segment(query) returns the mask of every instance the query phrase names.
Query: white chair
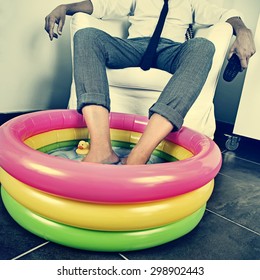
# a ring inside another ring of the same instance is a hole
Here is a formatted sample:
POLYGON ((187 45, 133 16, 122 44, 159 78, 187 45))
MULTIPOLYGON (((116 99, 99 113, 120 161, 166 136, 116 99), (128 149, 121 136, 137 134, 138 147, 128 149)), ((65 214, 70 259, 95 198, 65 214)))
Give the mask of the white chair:
MULTIPOLYGON (((147 116, 149 107, 157 100, 161 92, 172 75, 167 72, 153 68, 148 71, 144 71, 137 67, 135 68, 115 69, 107 69, 110 90, 111 104, 111 111, 129 113, 143 115, 147 116)), ((215 122, 213 98, 221 70, 232 35, 232 28, 228 23, 222 22, 210 27, 206 26, 195 26, 194 33, 194 37, 205 37, 214 43, 216 50, 212 66, 206 82, 199 96, 189 111, 184 120, 184 125, 213 138, 215 130, 215 122)), ((90 27, 94 27, 105 31, 114 36, 126 38, 129 24, 126 18, 115 20, 105 20, 97 19, 89 15, 82 13, 76 13, 71 20, 72 57, 73 55, 73 42, 72 38, 77 31, 83 28, 90 27)), ((71 93, 68 108, 72 109, 76 109, 76 97, 74 81, 73 79, 71 89, 71 93)))

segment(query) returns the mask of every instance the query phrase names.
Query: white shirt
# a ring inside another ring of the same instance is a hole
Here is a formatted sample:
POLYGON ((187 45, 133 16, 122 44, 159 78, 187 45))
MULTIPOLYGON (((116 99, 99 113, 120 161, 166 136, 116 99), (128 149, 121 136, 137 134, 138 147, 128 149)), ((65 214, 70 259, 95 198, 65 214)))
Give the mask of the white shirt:
MULTIPOLYGON (((167 38, 177 42, 185 42, 185 34, 189 24, 195 23, 201 25, 205 25, 209 26, 221 21, 226 21, 228 18, 236 16, 243 16, 237 11, 224 9, 212 4, 205 0, 169 0, 169 10, 161 37, 167 38)), ((128 38, 143 37, 149 37, 152 35, 156 25, 164 2, 164 0, 91 0, 93 5, 93 11, 92 15, 98 18, 116 18, 129 16, 130 25, 128 38)))

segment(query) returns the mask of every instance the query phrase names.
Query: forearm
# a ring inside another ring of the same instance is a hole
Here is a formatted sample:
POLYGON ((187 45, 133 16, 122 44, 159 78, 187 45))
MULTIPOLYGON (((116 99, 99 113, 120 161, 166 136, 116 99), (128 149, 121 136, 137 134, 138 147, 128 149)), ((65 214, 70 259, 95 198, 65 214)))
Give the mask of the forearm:
POLYGON ((93 10, 93 6, 91 0, 85 0, 87 1, 77 2, 79 3, 64 4, 62 5, 66 11, 66 15, 72 16, 73 15, 78 12, 84 12, 82 13, 92 14, 93 10))
POLYGON ((241 32, 246 31, 244 30, 249 31, 249 30, 244 23, 240 17, 234 17, 230 18, 226 21, 232 26, 233 30, 233 34, 237 36, 241 32))

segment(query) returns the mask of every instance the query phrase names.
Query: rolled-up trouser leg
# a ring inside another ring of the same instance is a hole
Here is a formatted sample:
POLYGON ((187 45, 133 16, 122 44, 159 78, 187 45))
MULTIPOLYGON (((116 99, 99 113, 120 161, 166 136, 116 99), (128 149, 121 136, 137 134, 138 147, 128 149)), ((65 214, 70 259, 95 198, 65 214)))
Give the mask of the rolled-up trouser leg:
POLYGON ((153 113, 157 113, 168 119, 173 124, 174 128, 173 130, 177 130, 181 128, 185 116, 198 96, 207 78, 209 71, 210 71, 215 50, 214 44, 206 39, 202 38, 196 38, 179 45, 177 49, 176 46, 168 47, 159 54, 157 62, 157 67, 174 74, 173 75, 161 94, 157 102, 150 108, 149 113, 150 118, 153 113))
POLYGON ((110 112, 110 102, 108 81, 105 67, 117 69, 139 65, 142 54, 146 46, 146 43, 142 44, 137 43, 138 40, 130 40, 117 38, 113 37, 101 30, 93 28, 85 28, 85 29, 78 30, 74 36, 74 76, 76 88, 77 100, 77 110, 81 113, 83 107, 87 105, 99 105, 104 107, 110 112))

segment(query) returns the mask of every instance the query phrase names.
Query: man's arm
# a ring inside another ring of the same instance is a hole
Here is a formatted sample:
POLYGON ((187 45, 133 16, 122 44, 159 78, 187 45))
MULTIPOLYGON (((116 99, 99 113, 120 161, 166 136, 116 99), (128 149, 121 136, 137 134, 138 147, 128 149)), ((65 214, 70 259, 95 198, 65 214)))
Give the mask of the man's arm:
POLYGON ((49 34, 50 40, 53 40, 53 38, 57 38, 59 37, 57 36, 62 34, 62 30, 65 23, 65 21, 66 15, 70 15, 70 16, 78 12, 83 12, 88 14, 92 14, 93 10, 93 6, 91 0, 87 0, 81 2, 69 4, 64 4, 60 5, 53 10, 50 14, 45 17, 45 29, 48 34, 49 34), (58 25, 57 29, 57 33, 54 32, 54 29, 56 23, 58 25))
POLYGON ((241 66, 244 69, 248 67, 249 60, 251 56, 253 56, 256 51, 255 45, 253 37, 251 30, 247 28, 243 22, 240 17, 232 17, 227 20, 227 21, 233 28, 233 32, 236 37, 236 39, 233 44, 230 50, 229 58, 231 57, 233 53, 236 53, 240 60, 241 66))

